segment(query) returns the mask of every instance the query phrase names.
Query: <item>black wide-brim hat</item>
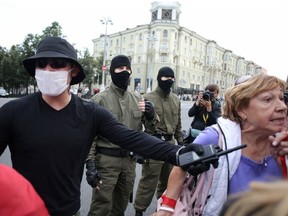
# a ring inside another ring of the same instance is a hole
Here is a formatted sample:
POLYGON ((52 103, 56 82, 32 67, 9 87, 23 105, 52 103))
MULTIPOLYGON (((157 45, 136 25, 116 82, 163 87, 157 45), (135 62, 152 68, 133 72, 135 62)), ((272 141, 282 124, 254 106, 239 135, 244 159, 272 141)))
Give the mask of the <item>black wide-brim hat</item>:
POLYGON ((23 64, 30 76, 34 77, 35 75, 35 61, 40 58, 63 58, 67 59, 79 69, 77 76, 72 78, 70 84, 72 85, 80 83, 85 77, 85 75, 82 67, 78 61, 77 58, 77 53, 73 46, 64 39, 59 37, 55 37, 54 36, 50 37, 47 37, 40 42, 37 48, 36 53, 36 54, 28 58, 23 60, 23 64))

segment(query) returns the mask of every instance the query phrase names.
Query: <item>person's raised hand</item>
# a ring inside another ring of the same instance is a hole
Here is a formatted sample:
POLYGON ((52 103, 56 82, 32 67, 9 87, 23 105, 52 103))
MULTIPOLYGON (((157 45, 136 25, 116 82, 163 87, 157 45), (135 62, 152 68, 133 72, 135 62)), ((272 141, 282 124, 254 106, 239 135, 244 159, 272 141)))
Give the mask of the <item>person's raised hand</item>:
POLYGON ((155 110, 154 112, 154 107, 152 103, 152 102, 146 100, 145 103, 145 109, 144 114, 147 119, 148 120, 152 120, 154 118, 155 110))

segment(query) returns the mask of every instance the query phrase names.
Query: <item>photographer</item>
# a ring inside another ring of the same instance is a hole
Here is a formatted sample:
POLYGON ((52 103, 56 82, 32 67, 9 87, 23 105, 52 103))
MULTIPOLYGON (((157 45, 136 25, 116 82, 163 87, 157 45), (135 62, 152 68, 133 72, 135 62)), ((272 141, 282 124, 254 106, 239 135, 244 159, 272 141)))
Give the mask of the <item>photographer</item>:
POLYGON ((219 100, 217 99, 219 92, 219 87, 215 84, 210 84, 208 85, 207 85, 204 92, 199 92, 199 94, 197 100, 193 105, 188 112, 188 116, 190 117, 194 117, 194 118, 191 124, 190 133, 191 137, 189 141, 189 142, 193 142, 197 135, 208 126, 215 124, 217 120, 221 115, 221 104, 219 100))

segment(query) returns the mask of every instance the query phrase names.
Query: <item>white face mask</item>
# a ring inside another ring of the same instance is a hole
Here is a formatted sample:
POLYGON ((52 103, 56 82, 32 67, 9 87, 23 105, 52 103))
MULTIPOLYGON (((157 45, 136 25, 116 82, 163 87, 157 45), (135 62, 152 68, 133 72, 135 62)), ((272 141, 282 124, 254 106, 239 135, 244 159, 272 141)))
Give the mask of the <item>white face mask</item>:
POLYGON ((57 96, 64 92, 69 86, 69 84, 67 84, 67 80, 68 74, 74 69, 72 69, 68 71, 52 71, 54 72, 44 70, 36 69, 35 73, 35 77, 37 82, 37 85, 40 90, 44 95, 53 96, 57 96))

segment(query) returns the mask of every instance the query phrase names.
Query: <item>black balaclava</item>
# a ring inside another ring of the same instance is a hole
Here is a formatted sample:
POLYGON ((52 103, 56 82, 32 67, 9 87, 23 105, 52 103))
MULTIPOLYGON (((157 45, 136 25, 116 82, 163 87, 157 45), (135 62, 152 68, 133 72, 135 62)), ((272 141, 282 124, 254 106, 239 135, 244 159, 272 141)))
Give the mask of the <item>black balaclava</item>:
POLYGON ((169 67, 163 67, 159 70, 157 78, 158 82, 158 85, 163 91, 166 95, 170 93, 172 85, 173 85, 174 81, 174 80, 169 79, 165 81, 161 80, 161 77, 170 77, 174 78, 174 71, 169 67))
POLYGON ((123 71, 119 73, 115 73, 115 69, 122 66, 126 66, 130 68, 132 74, 131 65, 131 63, 128 57, 124 55, 117 55, 112 59, 110 67, 110 72, 112 80, 113 83, 120 88, 124 90, 126 90, 128 86, 129 82, 130 73, 127 71, 123 71))

